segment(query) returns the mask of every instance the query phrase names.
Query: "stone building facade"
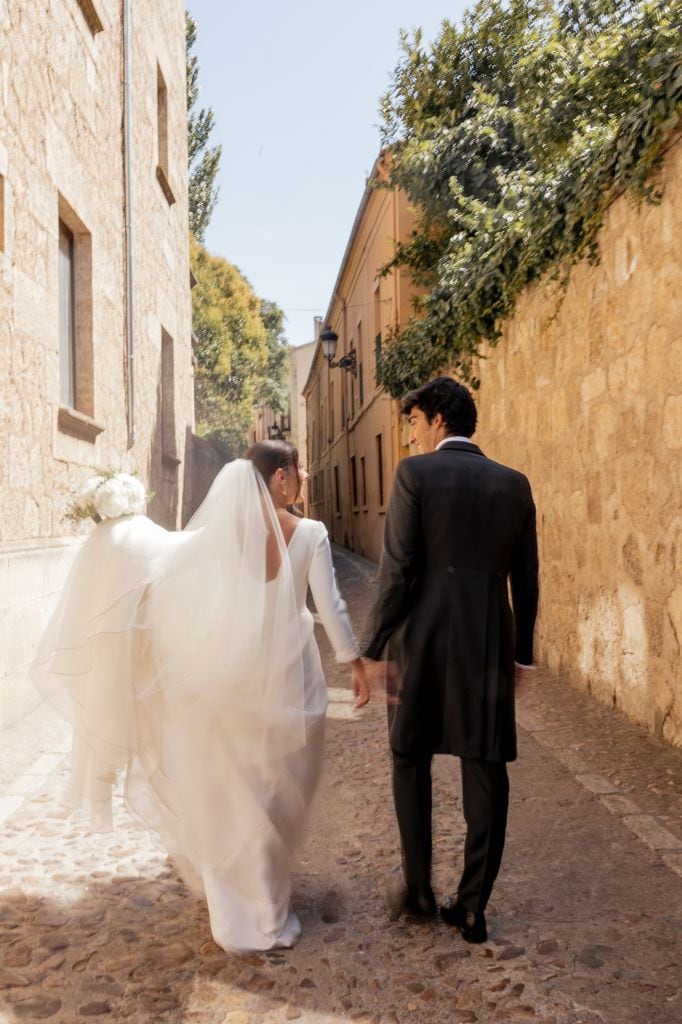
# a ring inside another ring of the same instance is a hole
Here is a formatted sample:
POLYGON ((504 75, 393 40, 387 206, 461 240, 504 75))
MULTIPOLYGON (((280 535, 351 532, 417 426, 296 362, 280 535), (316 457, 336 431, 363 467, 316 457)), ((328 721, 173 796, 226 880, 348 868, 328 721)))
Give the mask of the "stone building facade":
POLYGON ((70 496, 98 466, 135 470, 154 494, 149 513, 168 528, 179 525, 187 470, 185 456, 193 423, 193 392, 188 224, 184 5, 178 0, 150 0, 143 4, 117 0, 52 0, 43 4, 0 0, 0 393, 0 729, 30 709, 36 699, 25 677, 36 639, 87 526, 73 528, 62 519, 70 496))
MULTIPOLYGON (((381 552, 384 516, 394 470, 400 458, 407 454, 406 437, 396 405, 376 384, 376 358, 392 329, 411 315, 414 289, 404 273, 393 271, 379 279, 379 270, 393 257, 396 240, 407 241, 414 222, 404 192, 368 187, 363 195, 340 268, 324 323, 338 335, 334 364, 350 356, 349 369, 329 364, 318 341, 304 391, 307 413, 310 514, 326 523, 331 539, 377 561, 381 552)), ((381 155, 370 177, 381 177, 386 156, 381 155)))
POLYGON ((495 349, 477 370, 482 383, 477 399, 481 424, 477 437, 485 453, 528 473, 537 503, 541 560, 541 604, 537 630, 539 658, 552 669, 669 742, 682 743, 682 143, 678 138, 668 151, 660 180, 662 204, 636 206, 627 194, 610 206, 600 237, 601 261, 597 267, 584 263, 574 269, 561 306, 550 283, 527 288, 495 349))

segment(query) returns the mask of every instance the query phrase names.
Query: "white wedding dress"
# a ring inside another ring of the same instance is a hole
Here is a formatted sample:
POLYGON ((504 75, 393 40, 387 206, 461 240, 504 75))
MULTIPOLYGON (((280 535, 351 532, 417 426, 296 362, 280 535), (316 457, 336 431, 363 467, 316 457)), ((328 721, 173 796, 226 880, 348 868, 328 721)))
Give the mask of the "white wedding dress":
POLYGON ((202 507, 184 532, 171 534, 141 516, 98 524, 78 555, 58 607, 42 639, 32 673, 38 686, 74 724, 74 744, 68 801, 104 827, 111 827, 111 786, 123 772, 127 805, 161 842, 185 881, 206 899, 214 940, 226 950, 259 950, 294 944, 300 928, 290 908, 292 862, 320 773, 327 693, 306 593, 310 587, 317 611, 340 663, 359 656, 345 605, 337 588, 324 524, 302 518, 286 547, 267 489, 249 461, 237 460, 222 469, 202 507), (272 579, 266 579, 266 541, 276 539, 279 566, 272 579))

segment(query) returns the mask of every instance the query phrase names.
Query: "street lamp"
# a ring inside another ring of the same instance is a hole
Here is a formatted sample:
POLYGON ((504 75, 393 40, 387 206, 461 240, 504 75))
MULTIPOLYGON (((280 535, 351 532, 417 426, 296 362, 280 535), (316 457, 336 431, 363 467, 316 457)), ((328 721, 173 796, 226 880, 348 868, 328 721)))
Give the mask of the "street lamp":
POLYGON ((329 326, 319 334, 319 340, 322 346, 323 354, 327 360, 330 368, 335 368, 339 367, 351 372, 356 376, 357 374, 357 366, 355 349, 351 349, 348 353, 335 362, 333 361, 336 351, 338 336, 329 326))
POLYGON ((291 432, 291 419, 290 412, 281 412, 278 420, 277 416, 273 416, 273 423, 267 426, 268 439, 275 440, 285 440, 285 434, 291 432))

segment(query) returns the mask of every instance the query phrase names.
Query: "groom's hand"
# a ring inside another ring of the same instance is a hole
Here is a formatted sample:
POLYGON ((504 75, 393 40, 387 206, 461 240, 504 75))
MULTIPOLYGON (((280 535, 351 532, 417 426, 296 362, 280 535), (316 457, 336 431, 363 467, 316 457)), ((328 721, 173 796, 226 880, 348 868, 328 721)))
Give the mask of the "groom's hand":
POLYGON ((371 690, 381 693, 388 704, 398 704, 400 683, 398 667, 395 661, 375 661, 368 659, 364 659, 366 675, 371 690))

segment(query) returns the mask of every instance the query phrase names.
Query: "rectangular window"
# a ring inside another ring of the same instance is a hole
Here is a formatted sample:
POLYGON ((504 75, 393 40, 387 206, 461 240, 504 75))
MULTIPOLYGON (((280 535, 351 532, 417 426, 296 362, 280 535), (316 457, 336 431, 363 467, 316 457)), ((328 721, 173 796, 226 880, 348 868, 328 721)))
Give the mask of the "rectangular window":
POLYGON ((384 478, 383 455, 383 437, 380 432, 376 437, 377 472, 378 476, 379 506, 380 508, 384 506, 384 478))
POLYGON ((157 148, 158 152, 157 173, 157 179, 169 205, 175 203, 175 198, 170 186, 168 143, 169 136, 168 113, 168 90, 160 67, 157 63, 157 148))
POLYGON ((95 4, 92 0, 77 0, 79 6, 92 34, 95 35, 102 31, 104 27, 102 22, 98 14, 95 4))
MULTIPOLYGON (((352 373, 348 372, 347 375, 349 383, 350 401, 349 400, 350 412, 350 419, 352 420, 355 415, 355 378, 352 373)), ((352 349, 352 342, 351 347, 352 349)))
POLYGON ((58 424, 62 431, 92 442, 102 430, 94 421, 94 367, 92 269, 92 237, 84 225, 63 198, 59 196, 58 213, 58 251, 59 379, 59 409, 58 424))
POLYGON ((363 364, 361 361, 358 366, 358 403, 361 409, 364 403, 364 391, 363 368, 363 364))
POLYGON ((75 251, 73 234, 60 219, 59 224, 59 334, 60 352, 59 377, 60 405, 72 409, 76 409, 75 376, 75 350, 76 346, 75 325, 75 251))
POLYGON ((365 459, 363 455, 360 460, 361 472, 361 504, 364 509, 367 505, 367 497, 366 478, 365 459))
POLYGON ((358 504, 358 489, 357 478, 356 459, 353 455, 350 460, 351 476, 353 509, 357 508, 358 504))
POLYGON ((378 373, 378 369, 380 365, 382 353, 382 337, 381 333, 378 333, 375 338, 375 382, 376 384, 378 373))
POLYGON ((340 488, 339 473, 339 468, 338 464, 334 466, 334 480, 335 502, 335 510, 337 515, 341 514, 340 488))
POLYGON ((180 461, 177 457, 177 448, 175 424, 175 390, 174 367, 174 340, 162 327, 161 364, 160 397, 160 408, 162 451, 162 457, 165 462, 177 465, 180 461))
POLYGON ((330 380, 330 399, 329 404, 330 424, 329 428, 330 432, 330 441, 333 441, 335 436, 335 415, 334 400, 335 396, 334 391, 334 381, 330 380))

